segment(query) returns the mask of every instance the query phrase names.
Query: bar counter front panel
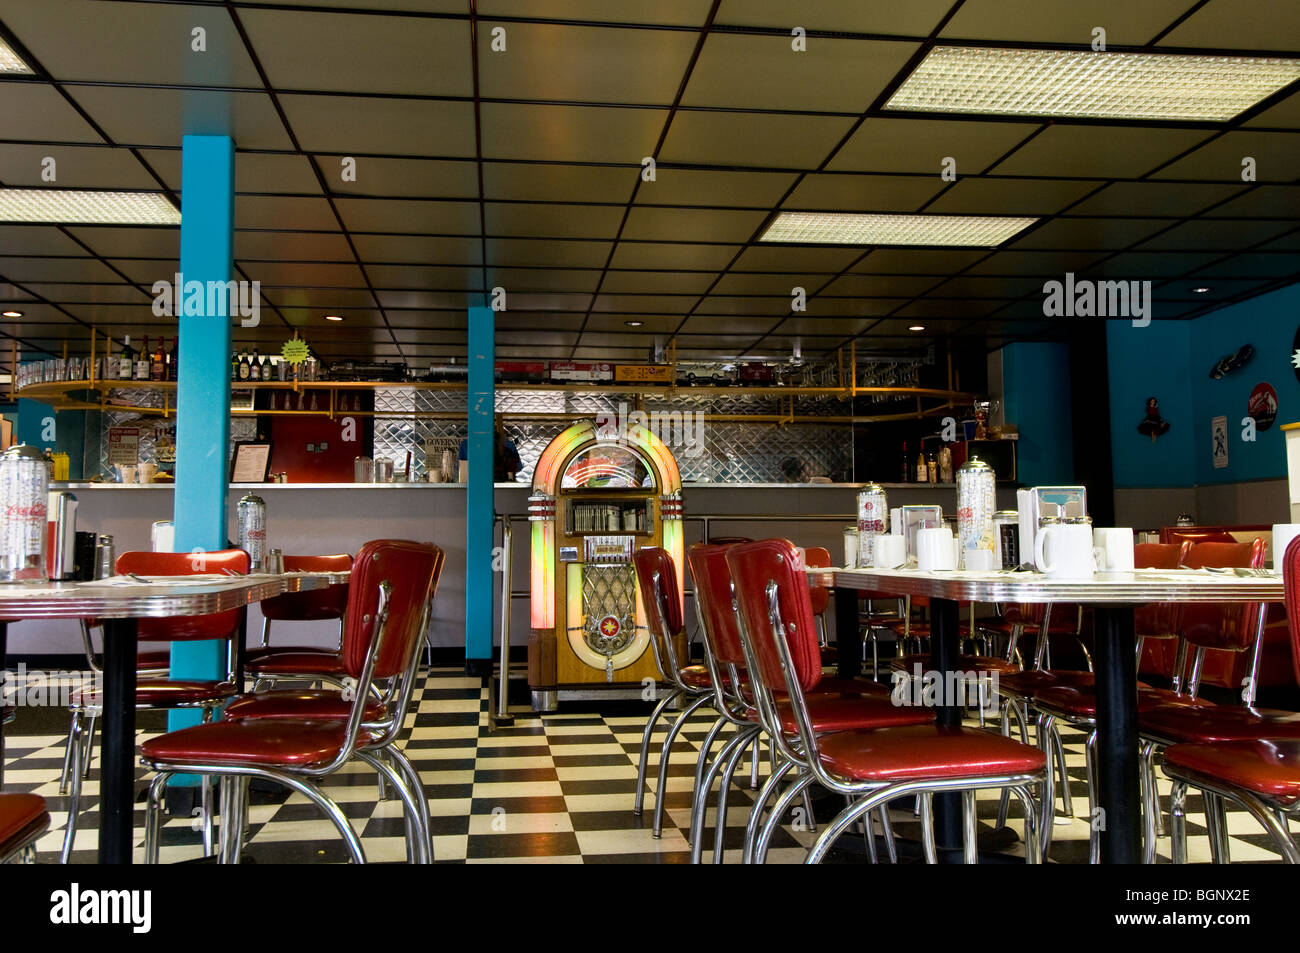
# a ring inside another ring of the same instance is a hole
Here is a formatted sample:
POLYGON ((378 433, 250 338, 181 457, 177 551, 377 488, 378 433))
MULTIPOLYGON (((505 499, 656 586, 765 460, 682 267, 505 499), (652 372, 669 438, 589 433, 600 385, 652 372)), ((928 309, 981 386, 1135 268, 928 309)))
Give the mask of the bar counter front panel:
MULTIPOLYGON (((432 642, 439 647, 464 646, 465 550, 465 487, 460 484, 344 484, 232 484, 227 498, 229 531, 234 539, 236 504, 248 492, 266 501, 268 546, 290 554, 355 553, 365 541, 380 538, 407 538, 435 542, 447 552, 432 623, 432 642)), ((802 546, 825 546, 837 564, 842 560, 842 530, 854 521, 859 484, 686 484, 683 489, 686 546, 705 538, 706 525, 711 536, 787 537, 802 546)), ((55 487, 69 490, 78 498, 77 529, 112 534, 117 553, 149 549, 152 522, 172 518, 172 485, 137 485, 74 483, 55 487)), ((527 599, 529 560, 527 501, 531 487, 523 483, 496 485, 496 512, 512 517, 513 610, 511 620, 512 646, 526 646, 530 622, 527 599)), ((11 623, 8 641, 9 655, 81 655, 81 641, 77 625, 61 621, 11 623)), ((956 492, 953 485, 885 485, 890 505, 939 504, 947 514, 955 514, 956 492)), ((272 644, 336 645, 338 627, 333 623, 278 623, 272 630, 272 644)), ((249 612, 250 645, 260 637, 261 617, 255 606, 249 612)), ((1015 507, 1014 487, 998 487, 998 506, 1015 507)), ((688 629, 694 632, 694 609, 687 606, 688 629)))

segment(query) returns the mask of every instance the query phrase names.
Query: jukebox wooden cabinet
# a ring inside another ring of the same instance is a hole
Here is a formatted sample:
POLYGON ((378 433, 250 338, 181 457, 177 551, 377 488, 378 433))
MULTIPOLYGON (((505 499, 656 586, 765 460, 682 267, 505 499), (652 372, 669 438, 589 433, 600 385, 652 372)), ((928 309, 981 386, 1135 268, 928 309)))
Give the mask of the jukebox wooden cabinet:
POLYGON ((678 593, 682 591, 683 546, 680 472, 673 456, 661 439, 639 426, 601 427, 594 421, 582 421, 566 429, 549 444, 536 466, 529 506, 531 537, 531 631, 529 645, 529 680, 535 710, 554 710, 562 693, 597 690, 607 686, 624 686, 659 677, 640 599, 632 556, 637 548, 662 545, 673 557, 678 571, 678 593))

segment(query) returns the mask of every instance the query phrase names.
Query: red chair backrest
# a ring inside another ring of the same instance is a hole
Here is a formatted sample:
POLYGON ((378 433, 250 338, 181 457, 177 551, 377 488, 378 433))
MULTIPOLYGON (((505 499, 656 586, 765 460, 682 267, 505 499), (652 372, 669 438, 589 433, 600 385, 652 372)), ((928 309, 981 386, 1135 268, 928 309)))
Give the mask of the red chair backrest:
POLYGON ((1296 537, 1288 546, 1283 557, 1283 577, 1288 630, 1290 635, 1292 660, 1297 682, 1300 682, 1300 537, 1296 537))
MULTIPOLYGON (((115 568, 118 575, 132 573, 145 577, 219 574, 228 569, 236 573, 247 574, 250 567, 248 554, 242 550, 234 549, 195 554, 136 551, 124 552, 117 557, 115 568)), ((242 609, 233 609, 223 612, 199 616, 178 616, 170 618, 141 618, 136 625, 140 641, 180 641, 230 639, 238 633, 242 609)))
POLYGON ((742 669, 746 664, 732 602, 731 573, 726 561, 728 546, 697 543, 688 548, 687 559, 694 582, 694 591, 708 647, 719 666, 735 665, 742 669))
MULTIPOLYGON (((312 621, 342 618, 348 603, 348 585, 344 583, 323 588, 283 594, 262 601, 259 607, 263 616, 272 620, 291 621, 312 621)), ((348 553, 329 555, 285 555, 283 559, 285 571, 310 572, 350 572, 353 561, 348 553)))
POLYGON ((357 554, 352 569, 347 610, 345 616, 342 654, 345 668, 351 677, 360 678, 376 629, 380 583, 387 582, 391 588, 384 640, 373 671, 375 679, 390 678, 405 670, 418 646, 425 609, 433 596, 443 562, 443 550, 431 544, 397 540, 378 540, 365 543, 357 554))
MULTIPOLYGON (((1179 630, 1188 643, 1200 647, 1238 652, 1247 650, 1254 644, 1265 603, 1243 603, 1205 604, 1187 603, 1180 606, 1179 630)), ((1265 543, 1260 537, 1249 543, 1204 542, 1193 544, 1182 563, 1189 568, 1260 568, 1264 567, 1265 543)))
POLYGON ((758 672, 750 672, 771 692, 789 692, 776 640, 781 636, 773 625, 769 610, 768 586, 774 584, 785 639, 793 665, 793 674, 800 690, 806 693, 816 687, 821 678, 821 657, 806 575, 800 567, 796 547, 787 540, 769 539, 733 547, 725 554, 735 587, 738 608, 758 672))
MULTIPOLYGON (((1135 635, 1146 637, 1166 637, 1176 635, 1179 623, 1179 608, 1177 603, 1154 603, 1136 608, 1134 614, 1135 635)), ((1139 543, 1134 546, 1134 564, 1137 569, 1175 569, 1183 564, 1192 546, 1190 540, 1179 543, 1139 543)))
POLYGON ((633 558, 640 593, 649 632, 654 641, 655 657, 663 676, 671 679, 674 675, 666 669, 676 654, 670 642, 684 630, 680 602, 677 596, 677 582, 676 569, 671 556, 666 550, 656 547, 646 547, 635 551, 633 558))
MULTIPOLYGON (((828 567, 832 566, 830 553, 825 547, 811 547, 805 549, 805 566, 812 568, 828 567)), ((827 587, 819 585, 810 585, 810 598, 814 615, 821 615, 828 609, 830 597, 830 592, 827 587)))

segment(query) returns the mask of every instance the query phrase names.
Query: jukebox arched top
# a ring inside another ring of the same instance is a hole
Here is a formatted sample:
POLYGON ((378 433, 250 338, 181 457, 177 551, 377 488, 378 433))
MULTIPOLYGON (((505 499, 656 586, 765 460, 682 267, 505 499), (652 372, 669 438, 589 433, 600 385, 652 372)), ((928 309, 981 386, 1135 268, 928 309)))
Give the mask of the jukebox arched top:
POLYGON ((534 471, 533 492, 554 496, 559 489, 594 485, 598 477, 615 481, 607 486, 644 486, 644 478, 631 482, 638 466, 654 480, 653 485, 661 494, 680 493, 681 477, 674 456, 661 439, 643 426, 629 424, 619 427, 599 424, 596 420, 583 420, 574 424, 553 439, 539 459, 534 471))

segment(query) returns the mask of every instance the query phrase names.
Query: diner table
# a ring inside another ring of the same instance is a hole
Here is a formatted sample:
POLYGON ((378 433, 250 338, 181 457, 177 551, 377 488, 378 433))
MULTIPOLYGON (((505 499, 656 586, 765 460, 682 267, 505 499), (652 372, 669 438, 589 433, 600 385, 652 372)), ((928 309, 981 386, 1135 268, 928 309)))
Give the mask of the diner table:
POLYGON ((127 864, 132 863, 134 790, 137 619, 206 615, 240 608, 283 593, 309 590, 347 582, 349 573, 289 573, 278 574, 148 577, 112 577, 91 582, 65 582, 36 585, 0 584, 0 664, 3 660, 8 622, 21 620, 94 618, 101 621, 104 630, 103 707, 101 722, 101 796, 98 859, 100 864, 127 864))
MULTIPOLYGON (((1091 579, 1063 579, 1023 570, 973 571, 921 571, 914 569, 810 569, 810 582, 834 588, 839 675, 844 678, 857 677, 861 672, 862 634, 858 621, 858 592, 869 591, 930 598, 931 671, 953 673, 959 666, 959 603, 1080 603, 1094 608, 1095 628, 1094 669, 1096 674, 1098 751, 1097 806, 1102 863, 1140 863, 1141 856, 1136 645, 1134 635, 1134 608, 1156 602, 1216 603, 1284 601, 1283 577, 1249 570, 1142 570, 1098 573, 1091 579)), ((962 835, 960 801, 956 795, 938 795, 934 800, 936 841, 947 859, 959 859, 962 835)), ((963 715, 959 705, 937 705, 937 721, 943 725, 959 724, 963 715)))

